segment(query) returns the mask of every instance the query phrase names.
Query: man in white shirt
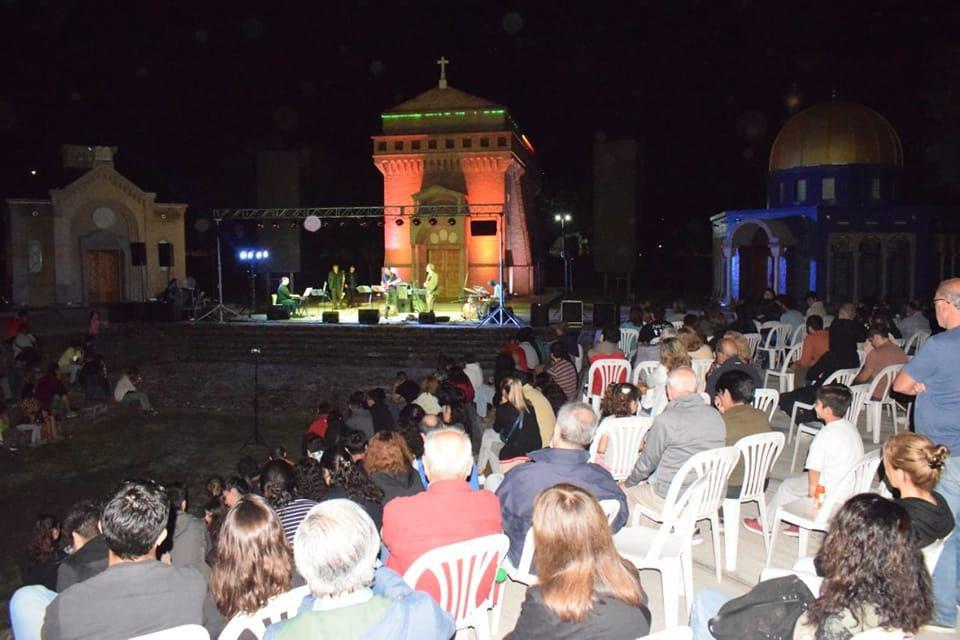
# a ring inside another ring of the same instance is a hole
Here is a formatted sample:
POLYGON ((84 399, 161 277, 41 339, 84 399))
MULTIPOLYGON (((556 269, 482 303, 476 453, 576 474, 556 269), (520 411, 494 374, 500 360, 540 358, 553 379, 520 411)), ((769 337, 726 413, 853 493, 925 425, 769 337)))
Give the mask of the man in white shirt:
POLYGON ((895 322, 901 333, 904 341, 909 341, 912 336, 919 332, 931 333, 931 329, 929 321, 923 314, 917 301, 910 301, 906 307, 906 314, 904 318, 895 322))
MULTIPOLYGON (((818 485, 824 487, 826 497, 836 493, 844 495, 850 492, 853 488, 846 476, 864 455, 863 445, 858 429, 844 418, 853 398, 850 391, 845 385, 825 385, 817 392, 815 408, 818 418, 825 424, 811 443, 806 462, 806 474, 784 479, 771 502, 767 504, 767 530, 771 530, 777 509, 796 500, 815 497, 818 485)), ((744 528, 756 533, 762 533, 759 521, 753 518, 743 520, 744 528)), ((797 527, 791 526, 784 531, 789 535, 797 535, 797 527)))
POLYGON ((153 408, 146 393, 137 390, 135 382, 142 381, 137 367, 130 367, 126 372, 118 381, 114 390, 114 397, 117 402, 125 404, 133 402, 139 402, 144 412, 149 415, 155 415, 158 413, 153 408))

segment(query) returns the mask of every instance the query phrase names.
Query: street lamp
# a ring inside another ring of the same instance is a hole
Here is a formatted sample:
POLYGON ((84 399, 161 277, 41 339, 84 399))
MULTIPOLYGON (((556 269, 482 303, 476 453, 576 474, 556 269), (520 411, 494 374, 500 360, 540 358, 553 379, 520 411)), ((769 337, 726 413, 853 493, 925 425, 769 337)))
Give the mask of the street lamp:
POLYGON ((565 224, 572 221, 572 215, 568 212, 563 213, 556 213, 553 219, 561 224, 561 258, 563 266, 564 292, 568 293, 572 292, 572 270, 570 261, 568 259, 565 248, 565 224))

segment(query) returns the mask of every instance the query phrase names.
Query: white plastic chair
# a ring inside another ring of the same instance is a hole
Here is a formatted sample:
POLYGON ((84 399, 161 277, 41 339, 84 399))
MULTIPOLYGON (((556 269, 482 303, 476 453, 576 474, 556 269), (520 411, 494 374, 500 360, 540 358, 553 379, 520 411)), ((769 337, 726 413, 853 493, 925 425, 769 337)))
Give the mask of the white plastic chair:
POLYGON ((693 640, 694 633, 691 627, 685 626, 677 626, 657 632, 649 634, 643 637, 643 640, 693 640))
POLYGON ((727 570, 731 572, 736 570, 738 548, 740 513, 742 503, 755 502, 758 506, 764 547, 768 546, 768 534, 766 526, 765 484, 771 470, 781 454, 785 443, 785 436, 778 431, 747 436, 737 441, 734 446, 740 453, 744 471, 740 494, 738 498, 725 498, 722 503, 724 521, 727 525, 724 531, 727 570))
POLYGON ((768 420, 772 421, 776 410, 778 406, 780 393, 774 389, 755 389, 752 406, 768 414, 768 420))
POLYGON ((789 368, 802 357, 802 343, 790 348, 782 359, 779 368, 775 369, 766 369, 764 375, 764 387, 771 387, 770 380, 771 376, 777 378, 778 390, 781 393, 794 390, 795 386, 795 373, 789 368))
POLYGON ((619 347, 628 361, 632 361, 637 352, 639 339, 639 329, 629 328, 620 328, 621 338, 619 342, 619 347))
MULTIPOLYGON (((673 503, 677 498, 683 485, 691 474, 708 479, 702 505, 697 515, 697 521, 708 519, 711 523, 716 577, 718 582, 722 582, 722 564, 719 525, 719 511, 726 494, 728 479, 740 456, 739 450, 735 447, 722 447, 701 452, 690 457, 681 467, 673 478, 664 501, 665 505, 673 503)), ((661 523, 664 515, 642 505, 637 505, 635 509, 634 522, 642 515, 661 523)))
POLYGON ((270 599, 266 605, 253 614, 239 613, 232 618, 224 628, 218 637, 218 640, 239 640, 246 633, 251 634, 259 640, 264 634, 267 627, 282 620, 294 617, 305 597, 310 594, 309 587, 305 585, 278 595, 270 599))
POLYGON ((836 316, 830 315, 823 316, 824 328, 825 329, 829 328, 836 316))
POLYGON ((619 501, 614 499, 599 500, 599 504, 605 515, 609 524, 612 525, 619 513, 621 505, 619 501))
MULTIPOLYGON (((859 370, 851 368, 849 369, 841 369, 836 371, 827 378, 824 384, 841 384, 849 386, 859 370)), ((787 438, 787 443, 791 442, 793 438, 793 433, 797 424, 796 417, 799 410, 813 410, 815 405, 801 402, 795 402, 792 410, 791 415, 787 438)))
POLYGON ((131 640, 210 640, 209 634, 203 626, 199 625, 190 624, 175 627, 131 638, 131 640))
POLYGON ((835 511, 851 496, 870 491, 873 479, 881 462, 881 450, 877 449, 865 454, 846 475, 838 486, 853 485, 852 489, 847 492, 836 490, 828 491, 821 507, 817 508, 813 498, 808 497, 797 500, 778 508, 775 514, 767 554, 766 566, 770 567, 774 552, 778 527, 781 521, 799 527, 799 557, 805 557, 811 530, 826 532, 835 511))
MULTIPOLYGON (((855 385, 850 388, 852 397, 850 406, 844 416, 856 429, 860 414, 866 402, 869 398, 869 392, 866 385, 855 385)), ((798 428, 794 444, 794 450, 790 470, 793 471, 796 465, 801 436, 808 436, 812 438, 818 434, 823 425, 819 422, 802 423, 798 428)))
POLYGON ((713 359, 703 359, 700 358, 691 360, 691 367, 695 374, 697 379, 697 392, 704 392, 706 387, 706 379, 708 371, 713 363, 713 359))
POLYGON ((592 405, 595 411, 599 410, 600 402, 609 384, 629 380, 631 372, 630 361, 617 358, 600 358, 591 364, 587 375, 584 396, 584 401, 592 405), (600 394, 593 393, 595 375, 600 377, 600 394))
POLYGON ((893 381, 902 368, 902 364, 887 366, 877 373, 869 385, 867 396, 865 402, 867 431, 873 430, 873 443, 878 445, 883 409, 887 408, 890 413, 894 435, 898 432, 897 409, 897 403, 890 395, 892 388, 893 381), (878 401, 872 399, 877 393, 877 389, 881 386, 885 387, 878 401))
POLYGON ((906 343, 903 349, 907 355, 914 355, 923 345, 930 336, 930 332, 923 331, 915 332, 906 343))
POLYGON ((751 361, 755 360, 757 351, 761 341, 761 335, 758 333, 748 333, 743 335, 747 342, 751 361))
MULTIPOLYGON (((490 580, 490 595, 478 605, 477 596, 490 572, 490 567, 497 567, 506 556, 509 546, 509 540, 505 534, 494 534, 433 549, 419 557, 404 574, 404 579, 414 590, 422 577, 429 573, 435 575, 439 588, 439 605, 453 617, 458 631, 473 627, 479 640, 489 640, 492 636, 488 609, 502 606, 502 596, 494 603, 494 583, 490 580)), ((499 617, 495 612, 494 619, 499 617)))
POLYGON ((707 490, 708 478, 699 478, 676 500, 665 504, 661 527, 629 526, 623 528, 613 536, 615 546, 619 554, 640 570, 650 569, 660 572, 663 597, 664 625, 669 628, 678 624, 680 589, 682 584, 686 603, 686 610, 683 619, 687 620, 692 606, 693 592, 691 545, 698 514, 702 511, 704 496, 707 490))
POLYGON ((655 360, 650 360, 637 363, 632 371, 631 382, 636 386, 642 383, 647 386, 650 385, 646 382, 649 380, 649 376, 653 374, 660 365, 660 362, 655 360))
MULTIPOLYGON (((932 575, 942 552, 945 544, 951 537, 953 533, 952 531, 945 537, 935 541, 921 549, 928 572, 932 575)), ((881 487, 885 484, 881 482, 881 487)))
POLYGON ((764 330, 768 331, 762 345, 757 348, 757 352, 768 353, 768 368, 775 369, 778 364, 780 354, 784 352, 788 346, 787 342, 793 329, 791 325, 775 321, 761 324, 761 335, 764 330))
POLYGON ((797 326, 793 331, 790 336, 789 342, 787 344, 788 347, 793 347, 799 345, 801 345, 806 335, 806 323, 797 326))
POLYGON ((679 331, 684 325, 683 321, 681 320, 674 320, 676 321, 671 321, 671 324, 675 329, 679 331))
POLYGON ((623 480, 629 476, 639 455, 639 448, 645 435, 652 425, 654 418, 641 416, 618 418, 611 417, 603 420, 599 426, 589 449, 591 462, 596 462, 597 452, 602 436, 607 435, 607 445, 604 454, 604 461, 616 481, 623 480))

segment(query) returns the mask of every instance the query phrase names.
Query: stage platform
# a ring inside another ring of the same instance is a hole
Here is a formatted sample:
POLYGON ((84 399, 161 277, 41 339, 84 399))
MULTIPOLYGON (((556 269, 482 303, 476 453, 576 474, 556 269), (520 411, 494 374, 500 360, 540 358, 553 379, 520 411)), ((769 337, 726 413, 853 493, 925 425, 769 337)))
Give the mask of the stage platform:
MULTIPOLYGON (((228 318, 229 322, 268 322, 273 323, 282 322, 300 325, 307 324, 323 324, 322 316, 324 312, 338 311, 338 324, 346 324, 362 326, 359 321, 358 314, 361 309, 378 309, 380 312, 379 325, 405 325, 418 323, 419 314, 411 312, 394 312, 388 317, 384 317, 384 305, 364 305, 336 310, 329 303, 321 306, 309 306, 305 311, 305 315, 292 317, 288 320, 268 320, 264 314, 258 314, 252 317, 228 318)), ((469 315, 465 316, 462 303, 444 303, 440 302, 435 305, 434 312, 438 325, 473 327, 480 326, 481 321, 467 309, 469 315)), ((521 324, 529 324, 530 300, 514 300, 507 304, 521 324)))

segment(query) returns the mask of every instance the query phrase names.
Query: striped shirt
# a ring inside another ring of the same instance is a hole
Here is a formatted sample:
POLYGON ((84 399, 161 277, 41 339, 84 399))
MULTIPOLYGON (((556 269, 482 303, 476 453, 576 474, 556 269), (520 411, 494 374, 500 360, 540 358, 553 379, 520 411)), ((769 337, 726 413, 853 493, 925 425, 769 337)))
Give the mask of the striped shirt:
POLYGON ((298 527, 312 507, 319 503, 314 501, 302 498, 297 498, 285 506, 276 510, 278 516, 282 525, 284 533, 288 541, 292 544, 298 527))
POLYGON ((578 376, 575 366, 566 360, 559 360, 550 366, 548 373, 552 376, 559 386, 564 392, 568 400, 575 400, 577 396, 578 376))

